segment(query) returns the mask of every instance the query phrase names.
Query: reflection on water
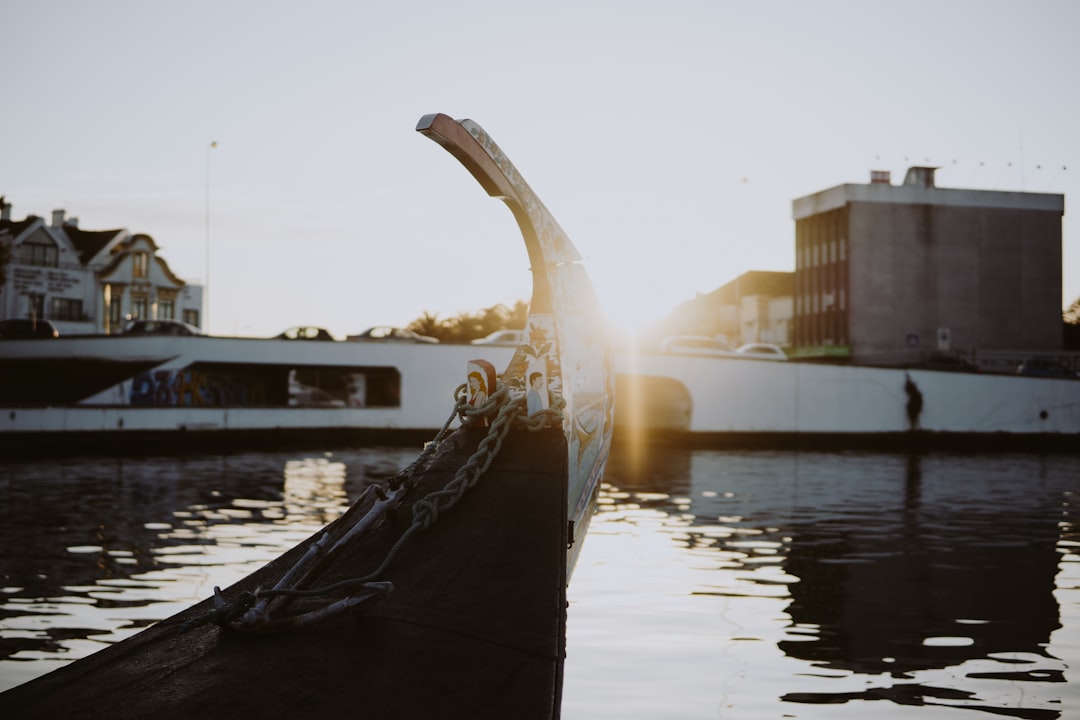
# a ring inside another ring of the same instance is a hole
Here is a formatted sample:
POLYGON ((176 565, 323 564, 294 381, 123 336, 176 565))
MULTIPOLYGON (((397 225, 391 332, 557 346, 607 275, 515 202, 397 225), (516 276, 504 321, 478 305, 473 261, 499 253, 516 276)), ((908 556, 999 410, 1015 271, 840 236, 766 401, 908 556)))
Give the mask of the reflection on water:
MULTIPOLYGON (((654 448, 636 463, 615 447, 600 504, 571 582, 563 711, 566 719, 742 718, 953 718, 957 714, 1042 719, 1078 716, 1080 685, 1072 681, 1080 664, 1080 557, 1075 515, 1080 476, 1080 456, 739 452, 654 448)), ((372 480, 390 477, 416 457, 415 448, 301 454, 291 453, 120 460, 72 460, 0 464, 0 691, 101 648, 209 596, 214 585, 230 585, 338 517, 372 480)))
POLYGON ((643 467, 617 455, 608 470, 606 490, 571 585, 564 718, 867 717, 952 717, 958 709, 1019 718, 1057 718, 1080 712, 1080 693, 1066 682, 1080 663, 1080 570, 1075 513, 1080 474, 1079 457, 767 453, 671 450, 652 454, 643 467))
POLYGON ((100 649, 212 595, 214 585, 229 586, 337 518, 371 480, 389 477, 417 456, 414 448, 303 454, 268 453, 183 458, 89 459, 0 464, 0 691, 100 649))

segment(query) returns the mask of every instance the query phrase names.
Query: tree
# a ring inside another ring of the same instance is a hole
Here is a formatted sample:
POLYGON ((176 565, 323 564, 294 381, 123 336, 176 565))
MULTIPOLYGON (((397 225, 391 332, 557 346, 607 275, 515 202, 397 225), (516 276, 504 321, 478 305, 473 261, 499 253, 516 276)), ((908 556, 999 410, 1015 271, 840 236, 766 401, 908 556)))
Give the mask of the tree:
POLYGON ((425 311, 420 317, 412 321, 407 327, 407 329, 422 335, 434 337, 438 337, 442 324, 437 315, 429 311, 425 311))
POLYGON ((1063 349, 1070 351, 1080 351, 1080 298, 1078 298, 1063 312, 1063 349))
POLYGON ((444 341, 454 343, 466 343, 473 339, 483 337, 481 330, 482 326, 480 316, 469 312, 460 312, 455 316, 444 321, 444 341))
POLYGON ((406 326, 409 330, 425 335, 437 338, 440 342, 464 344, 502 329, 523 329, 528 315, 529 302, 519 299, 511 306, 497 304, 475 312, 463 311, 445 320, 439 320, 437 315, 429 311, 425 312, 406 326))
POLYGON ((1063 318, 1065 323, 1071 325, 1080 325, 1080 296, 1063 312, 1063 318))
POLYGON ((524 330, 529 313, 530 303, 525 300, 517 300, 508 310, 506 321, 506 329, 513 329, 524 330))

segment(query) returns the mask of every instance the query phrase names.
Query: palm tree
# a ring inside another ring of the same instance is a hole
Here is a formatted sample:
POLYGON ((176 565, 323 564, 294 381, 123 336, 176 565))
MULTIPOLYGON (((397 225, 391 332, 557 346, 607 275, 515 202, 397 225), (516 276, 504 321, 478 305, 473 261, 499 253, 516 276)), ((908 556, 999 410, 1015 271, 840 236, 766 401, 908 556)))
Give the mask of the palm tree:
POLYGON ((530 304, 523 300, 517 300, 510 308, 504 304, 497 304, 475 312, 460 311, 456 316, 441 321, 435 313, 427 311, 407 325, 408 329, 423 335, 434 337, 445 343, 467 343, 472 340, 484 337, 496 331, 506 329, 524 329, 530 304))
POLYGON ((1080 298, 1077 298, 1063 313, 1063 349, 1069 351, 1080 350, 1080 298))
POLYGON ((1066 324, 1075 325, 1080 325, 1080 296, 1063 312, 1063 319, 1066 324))
POLYGON ((425 310, 420 317, 412 321, 407 327, 407 329, 422 335, 434 337, 439 337, 443 324, 438 318, 437 314, 425 310))

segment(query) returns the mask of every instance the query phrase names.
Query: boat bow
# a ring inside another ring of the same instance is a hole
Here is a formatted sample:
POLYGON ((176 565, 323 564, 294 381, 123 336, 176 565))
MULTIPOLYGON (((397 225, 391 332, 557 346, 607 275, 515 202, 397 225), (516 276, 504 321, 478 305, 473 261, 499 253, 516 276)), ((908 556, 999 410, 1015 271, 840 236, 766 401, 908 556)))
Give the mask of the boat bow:
POLYGON ((568 514, 572 527, 572 546, 568 572, 572 571, 610 448, 614 407, 614 371, 599 304, 582 262, 582 256, 524 178, 486 131, 471 119, 456 120, 442 113, 422 116, 416 130, 438 143, 459 160, 490 196, 500 199, 509 207, 523 236, 531 267, 533 286, 530 311, 522 342, 501 378, 516 398, 533 391, 535 382, 542 385, 536 391, 543 406, 564 403, 563 428, 568 443, 568 514))

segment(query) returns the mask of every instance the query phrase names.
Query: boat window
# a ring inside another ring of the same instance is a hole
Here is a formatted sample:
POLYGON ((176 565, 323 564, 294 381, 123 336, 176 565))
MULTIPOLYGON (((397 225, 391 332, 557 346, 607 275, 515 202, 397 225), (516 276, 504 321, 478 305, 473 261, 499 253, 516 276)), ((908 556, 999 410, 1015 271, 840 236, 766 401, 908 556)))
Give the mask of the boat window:
POLYGON ((171 370, 149 370, 133 378, 130 400, 132 405, 151 406, 315 407, 399 407, 401 403, 401 375, 394 367, 293 367, 278 365, 250 365, 226 363, 196 363, 183 369, 171 370))

